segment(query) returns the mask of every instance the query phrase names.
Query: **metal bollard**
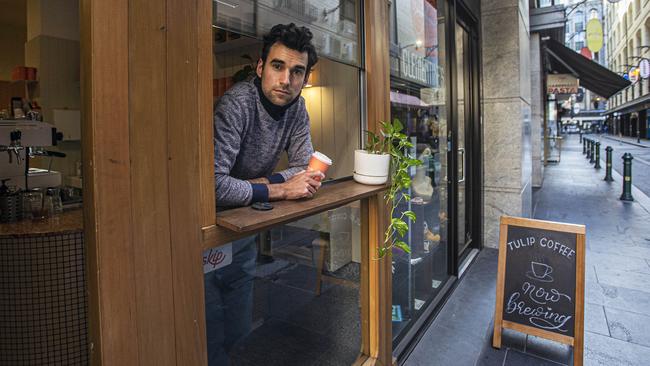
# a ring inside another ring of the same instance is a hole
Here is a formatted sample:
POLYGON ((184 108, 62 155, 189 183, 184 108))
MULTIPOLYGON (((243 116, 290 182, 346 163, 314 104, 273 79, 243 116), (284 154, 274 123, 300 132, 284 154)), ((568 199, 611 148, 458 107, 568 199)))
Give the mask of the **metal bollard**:
POLYGON ((591 140, 591 148, 589 156, 590 160, 589 161, 590 164, 594 164, 595 162, 595 141, 593 140, 591 140))
POLYGON ((600 143, 598 140, 595 144, 595 158, 594 156, 595 163, 594 168, 597 169, 601 169, 600 160, 600 143))
POLYGON ((582 139, 583 150, 582 152, 584 156, 586 153, 587 138, 585 137, 586 138, 582 139))
POLYGON ((622 158, 624 162, 623 187, 623 191, 620 200, 629 201, 633 201, 634 199, 631 194, 632 176, 632 162, 633 158, 630 153, 625 153, 622 158))
POLYGON ((614 181, 612 175, 612 153, 613 149, 611 146, 607 146, 605 150, 606 150, 606 176, 605 176, 604 180, 608 182, 614 181))
POLYGON ((587 145, 586 158, 588 159, 590 158, 591 150, 591 140, 589 139, 587 139, 587 145))
POLYGON ((579 142, 582 143, 583 141, 582 133, 583 132, 579 131, 579 142))

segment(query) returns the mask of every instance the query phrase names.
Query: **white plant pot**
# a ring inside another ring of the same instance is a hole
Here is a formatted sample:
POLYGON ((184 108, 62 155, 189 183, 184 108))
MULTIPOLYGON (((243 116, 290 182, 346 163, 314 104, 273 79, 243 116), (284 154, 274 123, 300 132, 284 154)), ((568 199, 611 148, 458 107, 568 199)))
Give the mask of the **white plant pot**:
POLYGON ((369 153, 364 150, 355 150, 354 168, 354 172, 353 176, 354 180, 360 183, 370 185, 378 185, 386 183, 388 181, 390 162, 390 154, 375 154, 369 153))

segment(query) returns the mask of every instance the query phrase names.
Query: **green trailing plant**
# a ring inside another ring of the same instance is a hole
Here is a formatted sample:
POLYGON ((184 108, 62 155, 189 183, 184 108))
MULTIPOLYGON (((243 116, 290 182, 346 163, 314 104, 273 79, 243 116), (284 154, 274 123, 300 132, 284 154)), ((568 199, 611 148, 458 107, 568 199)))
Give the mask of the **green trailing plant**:
POLYGON ((394 246, 410 254, 410 247, 402 239, 408 231, 406 219, 416 222, 416 216, 413 211, 407 210, 395 217, 395 211, 400 203, 411 201, 411 196, 406 192, 411 184, 411 178, 409 172, 410 167, 421 165, 422 161, 410 157, 408 152, 413 146, 407 135, 402 132, 404 126, 397 118, 391 122, 381 122, 381 131, 378 135, 367 130, 368 142, 365 149, 368 153, 381 154, 390 154, 390 186, 384 197, 387 204, 391 208, 390 213, 391 221, 385 232, 383 243, 378 247, 378 258, 382 258, 387 254, 391 254, 394 246))

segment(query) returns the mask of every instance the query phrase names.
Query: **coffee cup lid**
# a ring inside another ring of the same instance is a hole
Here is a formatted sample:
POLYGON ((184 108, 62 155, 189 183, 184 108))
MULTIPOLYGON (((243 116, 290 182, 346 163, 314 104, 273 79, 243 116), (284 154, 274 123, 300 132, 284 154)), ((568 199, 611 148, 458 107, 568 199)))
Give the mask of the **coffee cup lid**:
POLYGON ((332 160, 324 154, 320 152, 316 151, 311 155, 317 158, 319 160, 328 165, 332 165, 332 160))

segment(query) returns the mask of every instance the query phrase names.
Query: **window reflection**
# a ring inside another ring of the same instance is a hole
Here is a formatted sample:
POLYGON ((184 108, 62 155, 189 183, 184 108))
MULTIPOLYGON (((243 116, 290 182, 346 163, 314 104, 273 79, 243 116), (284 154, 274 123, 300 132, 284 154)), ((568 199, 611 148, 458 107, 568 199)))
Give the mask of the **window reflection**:
POLYGON ((361 348, 359 283, 361 254, 359 204, 355 203, 298 221, 206 251, 204 259, 207 334, 209 365, 335 365, 352 365, 358 356, 361 348))
POLYGON ((391 117, 399 119, 403 124, 413 144, 411 155, 422 161, 422 165, 411 170, 412 184, 408 192, 412 197, 411 202, 399 204, 397 215, 406 210, 412 210, 417 216, 417 221, 409 223, 409 231, 405 240, 411 246, 411 254, 396 250, 393 254, 393 338, 396 345, 403 339, 413 324, 433 302, 434 298, 442 288, 448 278, 447 255, 447 198, 447 153, 448 129, 447 124, 444 61, 444 13, 441 2, 418 0, 394 0, 391 6, 391 48, 390 52, 391 66, 391 117))
POLYGON ((213 25, 218 28, 254 37, 258 37, 264 34, 275 24, 292 22, 296 24, 309 27, 314 35, 313 41, 320 55, 355 65, 359 65, 359 44, 358 40, 359 10, 358 1, 354 0, 214 0, 213 13, 213 25))

